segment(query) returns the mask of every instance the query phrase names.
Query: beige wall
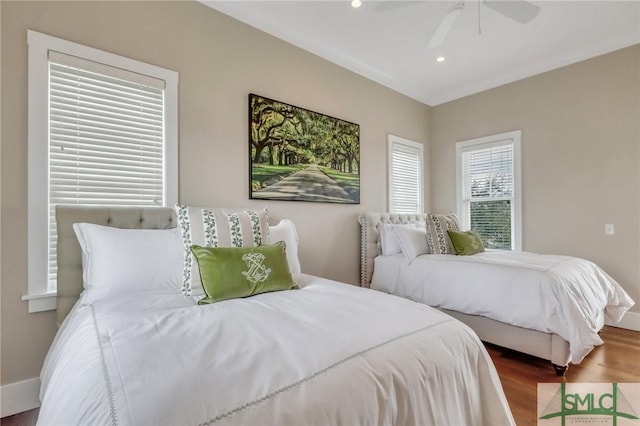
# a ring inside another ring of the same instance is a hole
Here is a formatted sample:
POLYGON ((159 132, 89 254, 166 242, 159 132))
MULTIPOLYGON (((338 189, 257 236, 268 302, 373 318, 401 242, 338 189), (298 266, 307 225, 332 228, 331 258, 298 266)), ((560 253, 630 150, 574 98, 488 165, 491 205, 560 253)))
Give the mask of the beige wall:
MULTIPOLYGON (((622 50, 435 107, 431 111, 431 205, 433 210, 447 211, 456 209, 455 142, 518 129, 522 129, 523 250, 580 256, 598 263, 625 288, 636 302, 640 301, 640 44, 622 50), (615 223, 615 235, 604 235, 604 223, 615 223)), ((640 313, 640 306, 636 305, 632 311, 640 313)))
POLYGON ((358 230, 356 216, 362 210, 386 210, 386 134, 390 133, 428 143, 428 107, 194 2, 19 2, 1 1, 2 59, 2 131, 1 177, 2 263, 1 279, 2 385, 36 376, 55 332, 54 312, 27 314, 27 304, 19 299, 27 291, 27 56, 26 31, 30 29, 174 70, 180 73, 179 108, 180 201, 184 203, 232 207, 269 205, 274 220, 287 216, 297 224, 301 240, 301 261, 304 271, 355 284, 358 280, 358 230), (361 124, 361 205, 346 205, 294 202, 258 202, 248 200, 248 96, 252 92, 361 124))

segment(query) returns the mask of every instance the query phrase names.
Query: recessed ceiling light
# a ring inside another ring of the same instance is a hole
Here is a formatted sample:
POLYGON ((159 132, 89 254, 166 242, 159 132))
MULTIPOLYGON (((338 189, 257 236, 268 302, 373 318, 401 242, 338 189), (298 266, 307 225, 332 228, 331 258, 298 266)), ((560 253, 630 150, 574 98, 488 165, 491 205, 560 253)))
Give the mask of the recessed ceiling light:
POLYGON ((362 4, 361 0, 352 0, 351 3, 351 5, 353 8, 357 8, 361 6, 362 4))
POLYGON ((445 61, 447 59, 443 56, 440 56, 436 58, 436 61, 440 63, 445 61))

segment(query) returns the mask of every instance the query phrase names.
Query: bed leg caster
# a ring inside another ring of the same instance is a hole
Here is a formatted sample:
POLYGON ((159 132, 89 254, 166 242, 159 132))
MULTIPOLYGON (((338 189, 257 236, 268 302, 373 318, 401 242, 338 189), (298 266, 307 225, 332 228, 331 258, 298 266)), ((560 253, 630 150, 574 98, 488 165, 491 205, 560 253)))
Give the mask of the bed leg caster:
POLYGON ((564 376, 568 368, 568 366, 559 366, 555 364, 552 364, 553 367, 557 376, 564 376))

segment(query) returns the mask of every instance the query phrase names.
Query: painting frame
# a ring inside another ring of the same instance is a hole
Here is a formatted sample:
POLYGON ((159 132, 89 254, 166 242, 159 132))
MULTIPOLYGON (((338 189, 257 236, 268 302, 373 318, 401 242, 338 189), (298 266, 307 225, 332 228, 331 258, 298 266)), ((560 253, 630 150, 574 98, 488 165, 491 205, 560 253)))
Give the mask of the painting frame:
POLYGON ((360 204, 360 125, 355 123, 252 93, 249 93, 249 148, 249 198, 254 200, 297 201, 348 204, 360 204))

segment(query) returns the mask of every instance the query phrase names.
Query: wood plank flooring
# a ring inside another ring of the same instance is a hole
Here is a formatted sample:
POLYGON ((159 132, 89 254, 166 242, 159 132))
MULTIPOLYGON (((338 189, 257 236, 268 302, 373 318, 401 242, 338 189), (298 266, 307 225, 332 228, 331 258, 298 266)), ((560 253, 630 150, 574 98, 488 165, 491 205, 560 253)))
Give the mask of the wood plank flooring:
MULTIPOLYGON (((515 419, 518 426, 536 425, 537 383, 556 383, 564 380, 568 383, 589 382, 640 382, 640 332, 605 326, 601 334, 605 344, 593 350, 580 365, 571 365, 564 378, 556 376, 550 362, 531 357, 526 355, 490 345, 487 348, 500 376, 503 387, 515 419)), ((38 409, 0 419, 1 426, 35 426, 37 418, 38 409)))
POLYGON ((612 327, 605 327, 600 334, 605 344, 596 348, 578 365, 570 365, 565 377, 556 376, 550 362, 490 345, 486 345, 489 353, 496 367, 513 414, 518 426, 537 425, 537 383, 557 383, 563 381, 567 383, 611 383, 640 382, 640 332, 612 327))
POLYGON ((39 409, 35 409, 0 419, 0 425, 5 426, 34 426, 36 425, 39 409))

